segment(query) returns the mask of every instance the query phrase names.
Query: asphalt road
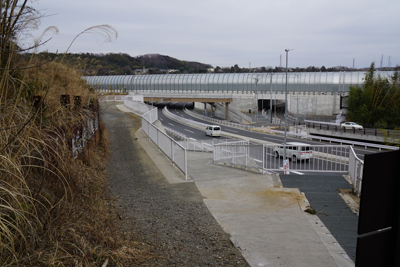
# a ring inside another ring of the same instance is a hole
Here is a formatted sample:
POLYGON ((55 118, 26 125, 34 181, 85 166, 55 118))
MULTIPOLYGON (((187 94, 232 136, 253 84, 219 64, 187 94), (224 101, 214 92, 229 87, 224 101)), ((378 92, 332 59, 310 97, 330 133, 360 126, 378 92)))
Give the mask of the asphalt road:
MULTIPOLYGON (((321 174, 342 172, 343 173, 347 172, 342 164, 335 162, 323 160, 318 160, 312 159, 311 161, 301 162, 291 162, 292 173, 303 175, 304 174, 321 174), (337 170, 333 172, 329 170, 337 170)), ((170 119, 163 114, 162 109, 165 106, 160 106, 159 111, 159 119, 164 125, 182 133, 188 137, 198 140, 207 140, 213 138, 205 135, 204 131, 193 128, 170 119)), ((221 127, 223 131, 249 138, 252 138, 277 144, 284 143, 283 137, 261 133, 253 132, 222 125, 221 127)), ((191 116, 183 112, 184 103, 179 103, 168 106, 168 110, 175 115, 203 123, 207 123, 207 122, 191 116)), ((283 169, 279 166, 283 166, 283 158, 274 159, 273 151, 268 148, 265 157, 269 162, 267 164, 270 169, 283 169)), ((360 159, 363 159, 365 154, 374 153, 378 151, 371 149, 355 148, 355 152, 360 159)), ((324 145, 324 143, 307 140, 306 143, 312 146, 324 145)), ((348 152, 334 151, 333 155, 348 157, 348 152)), ((287 142, 299 142, 299 139, 287 138, 287 142)), ((331 153, 331 148, 323 152, 326 153, 331 153)), ((257 152, 250 152, 253 153, 263 153, 259 151, 257 152)), ((262 166, 262 162, 259 162, 260 166, 262 166)), ((262 159, 262 156, 257 157, 262 159)))

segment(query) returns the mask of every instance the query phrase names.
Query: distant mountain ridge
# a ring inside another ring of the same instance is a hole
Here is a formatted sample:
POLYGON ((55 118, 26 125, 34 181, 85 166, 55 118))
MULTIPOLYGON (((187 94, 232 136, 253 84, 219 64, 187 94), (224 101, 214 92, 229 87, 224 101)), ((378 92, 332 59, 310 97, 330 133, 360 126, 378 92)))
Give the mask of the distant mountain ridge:
MULTIPOLYGON (((93 53, 81 53, 77 54, 69 53, 64 56, 64 62, 81 70, 83 75, 89 76, 94 75, 133 75, 135 70, 146 68, 148 74, 166 73, 169 70, 174 70, 180 73, 203 73, 207 72, 207 69, 213 67, 211 65, 197 62, 180 60, 169 56, 157 54, 149 54, 133 57, 125 53, 109 53, 105 54, 101 53, 97 54, 93 53)), ((44 52, 38 54, 47 60, 60 60, 63 56, 63 54, 59 54, 44 52)))
MULTIPOLYGON (((77 54, 69 53, 65 55, 45 52, 38 53, 45 61, 54 60, 61 60, 63 57, 63 62, 75 68, 79 69, 84 76, 122 75, 145 74, 183 73, 205 73, 212 68, 211 72, 220 73, 237 73, 260 72, 284 72, 287 70, 282 67, 264 67, 250 68, 240 67, 236 64, 230 67, 222 67, 217 66, 213 69, 213 65, 192 61, 186 61, 177 59, 166 55, 155 54, 147 54, 133 57, 125 53, 109 53, 105 54, 101 53, 79 53, 77 54)), ((289 72, 323 72, 346 71, 359 71, 367 69, 353 69, 342 66, 327 68, 324 66, 320 67, 310 66, 306 68, 289 68, 289 72)), ((400 67, 396 66, 390 70, 400 71, 400 67)), ((27 60, 31 54, 26 54, 27 60)))

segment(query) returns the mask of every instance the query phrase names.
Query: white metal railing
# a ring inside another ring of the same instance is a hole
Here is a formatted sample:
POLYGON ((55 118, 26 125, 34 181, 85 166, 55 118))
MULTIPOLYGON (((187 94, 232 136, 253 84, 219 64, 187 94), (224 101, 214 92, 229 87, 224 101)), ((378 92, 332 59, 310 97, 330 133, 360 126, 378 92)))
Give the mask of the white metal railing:
MULTIPOLYGON (((348 144, 353 146, 354 148, 354 145, 361 146, 366 148, 371 147, 376 148, 380 151, 383 149, 393 150, 397 150, 400 148, 398 147, 385 145, 369 143, 353 141, 353 140, 338 139, 320 136, 303 134, 299 133, 287 132, 287 135, 289 135, 302 138, 303 139, 318 140, 321 142, 322 140, 341 144, 348 144)), ((272 130, 271 129, 270 133, 284 134, 284 131, 272 130)))
POLYGON ((353 148, 353 147, 350 146, 349 165, 349 173, 353 186, 355 193, 359 196, 361 195, 361 191, 362 179, 363 173, 364 161, 358 158, 353 148))
POLYGON ((164 107, 163 111, 166 116, 176 121, 178 121, 184 124, 190 125, 194 127, 195 128, 200 128, 205 130, 205 126, 206 127, 210 124, 203 123, 185 118, 178 116, 170 112, 167 107, 164 107))
POLYGON ((120 101, 123 101, 125 97, 125 95, 104 95, 98 100, 101 102, 120 101))
POLYGON ((152 106, 136 101, 133 101, 128 97, 123 98, 124 104, 126 106, 135 112, 141 114, 146 114, 147 117, 146 118, 152 123, 159 118, 158 117, 157 109, 152 106), (153 111, 151 112, 149 114, 149 111, 153 111))
POLYGON ((311 152, 309 159, 300 160, 301 156, 292 150, 290 145, 244 145, 218 144, 214 146, 214 163, 228 165, 234 167, 249 169, 264 173, 268 171, 283 171, 283 155, 281 147, 286 148, 286 154, 289 161, 289 171, 304 172, 326 172, 349 173, 349 164, 350 146, 346 145, 328 145, 308 146, 307 154, 311 152))
POLYGON ((158 128, 151 123, 142 115, 142 129, 147 135, 167 157, 171 159, 171 161, 185 174, 185 178, 187 181, 187 156, 186 149, 158 128))
MULTIPOLYGON (((234 108, 229 105, 228 108, 229 112, 229 116, 231 116, 235 119, 241 122, 242 120, 243 119, 251 123, 252 121, 252 117, 249 116, 238 110, 234 108)), ((215 103, 216 108, 221 111, 225 114, 225 109, 227 108, 223 105, 218 103, 215 103)))
POLYGON ((179 138, 179 139, 186 140, 187 138, 188 137, 184 134, 178 131, 172 129, 168 127, 163 125, 163 127, 168 134, 169 132, 169 134, 179 138))
POLYGON ((198 152, 213 152, 214 150, 214 146, 218 144, 235 144, 242 145, 249 144, 249 140, 244 140, 224 139, 216 139, 214 138, 210 140, 198 140, 192 139, 188 139, 183 141, 179 141, 180 144, 188 150, 198 152))
POLYGON ((158 119, 158 111, 156 107, 153 107, 136 101, 132 101, 128 99, 125 99, 124 102, 125 105, 135 111, 140 112, 147 109, 148 111, 141 116, 142 120, 142 130, 157 146, 184 174, 187 181, 187 154, 186 149, 161 130, 152 124, 158 119))
POLYGON ((157 119, 158 121, 158 108, 152 108, 151 110, 143 114, 142 117, 144 117, 146 119, 151 123, 154 123, 157 119))
POLYGON ((318 124, 329 125, 336 126, 340 126, 340 123, 335 122, 335 123, 330 122, 316 121, 308 120, 304 120, 305 123, 311 123, 318 124))
MULTIPOLYGON (((253 128, 252 126, 229 122, 227 121, 216 119, 203 116, 195 112, 193 112, 185 108, 185 112, 189 115, 193 117, 199 118, 199 119, 211 122, 214 124, 224 125, 232 127, 240 128, 242 129, 249 130, 253 128)), ((192 122, 195 124, 199 123, 198 122, 191 120, 186 119, 175 115, 171 113, 174 117, 180 120, 185 120, 188 122, 192 122)), ((206 125, 206 126, 210 124, 208 124, 201 123, 202 126, 206 125)))

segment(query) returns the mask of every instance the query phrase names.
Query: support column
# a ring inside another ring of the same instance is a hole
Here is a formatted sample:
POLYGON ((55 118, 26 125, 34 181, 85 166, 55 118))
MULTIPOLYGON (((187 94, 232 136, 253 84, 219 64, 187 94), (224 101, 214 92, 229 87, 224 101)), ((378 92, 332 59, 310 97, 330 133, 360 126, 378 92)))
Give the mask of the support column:
POLYGON ((229 102, 226 102, 226 112, 225 110, 226 116, 226 120, 228 120, 229 108, 229 102))

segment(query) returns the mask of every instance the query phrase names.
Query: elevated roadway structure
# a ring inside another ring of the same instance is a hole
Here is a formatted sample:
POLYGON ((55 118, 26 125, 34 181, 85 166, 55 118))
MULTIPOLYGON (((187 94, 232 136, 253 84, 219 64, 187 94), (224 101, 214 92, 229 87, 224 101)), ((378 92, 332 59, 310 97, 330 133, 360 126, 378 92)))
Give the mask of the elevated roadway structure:
MULTIPOLYGON (((145 100, 151 102, 194 102, 197 108, 206 109, 213 108, 213 102, 226 103, 226 113, 230 102, 232 107, 244 112, 266 110, 272 110, 284 102, 286 91, 286 73, 209 73, 207 74, 167 74, 145 75, 97 76, 89 76, 83 77, 94 89, 103 92, 131 92, 143 95, 145 100)), ((288 113, 297 113, 309 116, 317 115, 330 116, 346 112, 348 94, 352 85, 362 85, 366 72, 290 72, 287 79, 288 105, 288 113)), ((393 75, 393 71, 384 71, 375 73, 385 77, 393 75)))

